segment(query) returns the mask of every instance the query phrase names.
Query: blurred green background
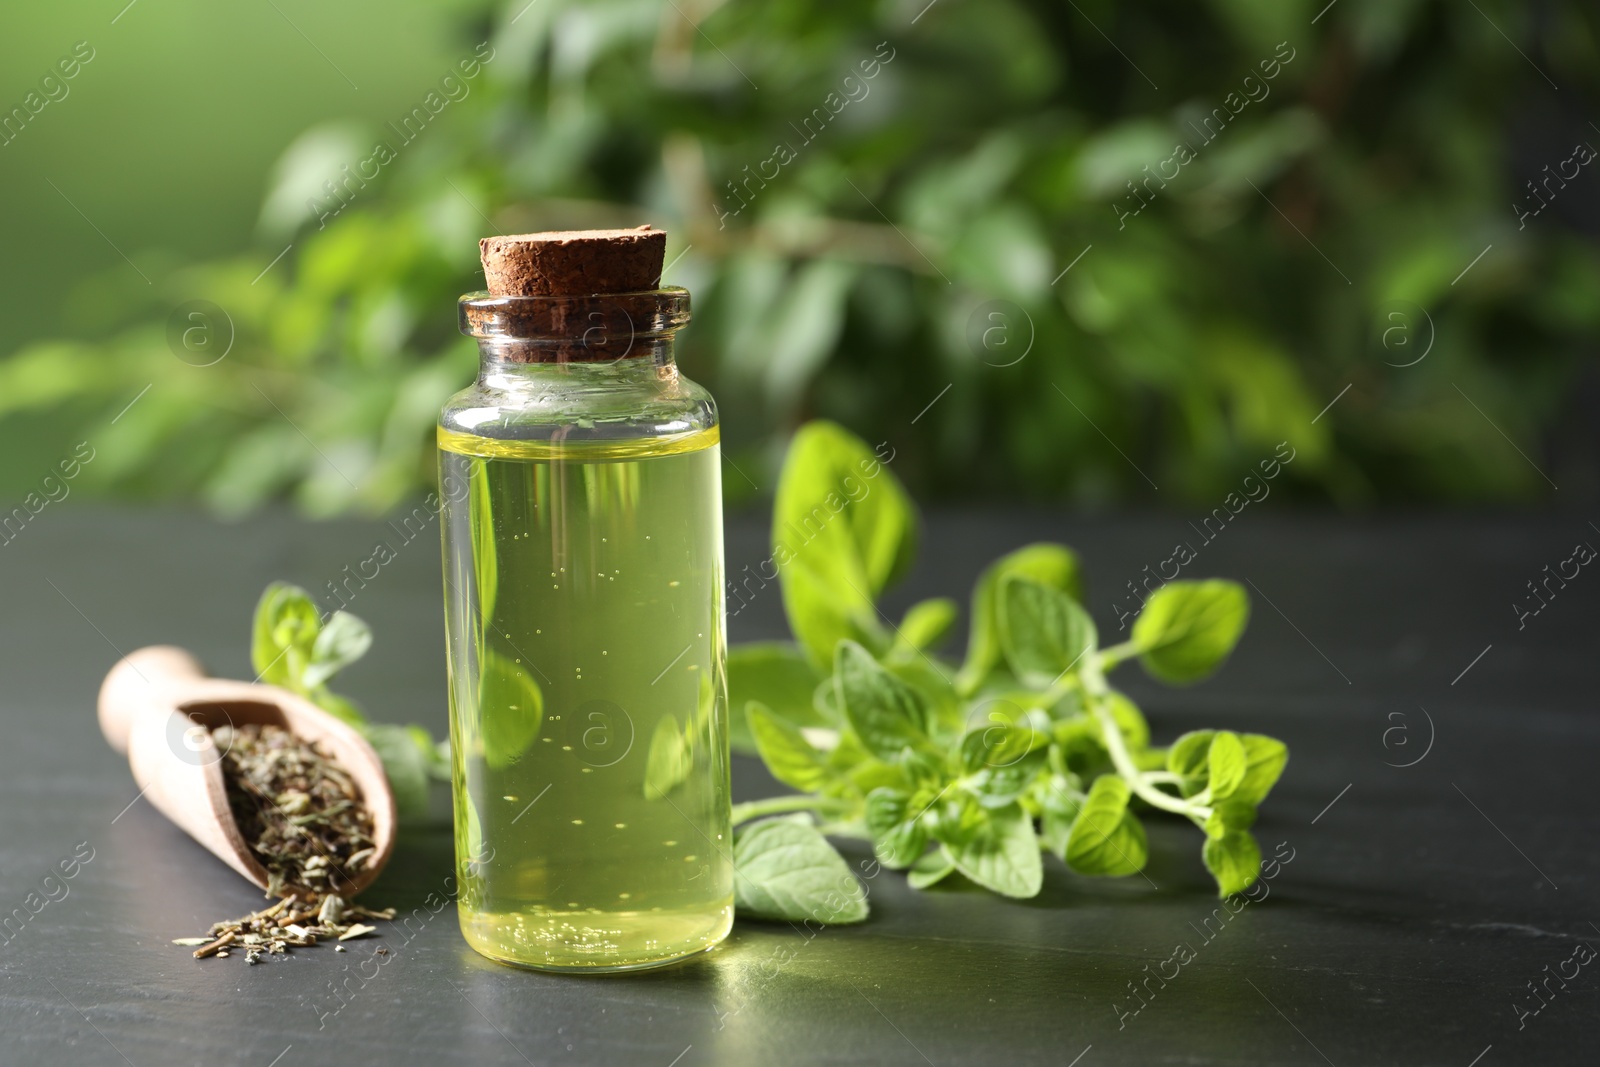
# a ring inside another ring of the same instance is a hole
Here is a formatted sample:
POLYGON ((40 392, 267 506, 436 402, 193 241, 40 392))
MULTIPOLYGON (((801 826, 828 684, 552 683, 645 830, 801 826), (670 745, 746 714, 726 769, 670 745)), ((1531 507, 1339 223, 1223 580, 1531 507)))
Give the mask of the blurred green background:
POLYGON ((1578 146, 1600 143, 1600 9, 1580 2, 1365 0, 739 2, 643 0, 206 5, 195 0, 17 5, 0 18, 4 283, 0 288, 0 497, 22 499, 84 440, 94 449, 71 491, 113 498, 194 502, 234 515, 285 498, 310 514, 382 511, 431 484, 433 415, 474 372, 475 350, 455 332, 455 296, 481 285, 475 242, 485 233, 653 223, 669 230, 667 282, 691 288, 697 309, 679 358, 720 399, 735 500, 769 485, 789 432, 803 419, 823 415, 897 448, 896 469, 922 498, 1211 509, 1284 440, 1297 451, 1274 488, 1279 500, 1349 508, 1427 503, 1592 503, 1600 494, 1595 351, 1600 332, 1600 179, 1578 146), (93 55, 67 80, 56 66, 81 41, 93 55))

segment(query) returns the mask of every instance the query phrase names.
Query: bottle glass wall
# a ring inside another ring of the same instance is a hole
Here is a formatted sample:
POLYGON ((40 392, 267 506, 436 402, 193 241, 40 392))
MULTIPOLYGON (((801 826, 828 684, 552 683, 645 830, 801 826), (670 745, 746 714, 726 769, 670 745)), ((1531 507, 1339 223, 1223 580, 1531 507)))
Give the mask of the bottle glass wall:
POLYGON ((716 945, 732 925, 732 885, 718 421, 712 397, 677 371, 672 336, 688 319, 687 292, 664 290, 596 297, 464 297, 461 326, 481 345, 480 377, 445 406, 438 426, 459 914, 466 939, 480 953, 512 964, 559 970, 631 969, 668 963, 716 945))

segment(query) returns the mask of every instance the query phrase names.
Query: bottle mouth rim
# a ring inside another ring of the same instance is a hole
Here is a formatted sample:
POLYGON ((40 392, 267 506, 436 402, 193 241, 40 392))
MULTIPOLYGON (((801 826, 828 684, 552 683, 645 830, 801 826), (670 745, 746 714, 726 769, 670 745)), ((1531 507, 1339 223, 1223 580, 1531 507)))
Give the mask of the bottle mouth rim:
POLYGON ((635 292, 548 296, 494 295, 484 291, 466 293, 459 298, 459 328, 463 334, 482 339, 594 349, 596 358, 617 358, 615 353, 630 351, 635 341, 667 337, 690 321, 690 297, 688 291, 675 285, 635 292))

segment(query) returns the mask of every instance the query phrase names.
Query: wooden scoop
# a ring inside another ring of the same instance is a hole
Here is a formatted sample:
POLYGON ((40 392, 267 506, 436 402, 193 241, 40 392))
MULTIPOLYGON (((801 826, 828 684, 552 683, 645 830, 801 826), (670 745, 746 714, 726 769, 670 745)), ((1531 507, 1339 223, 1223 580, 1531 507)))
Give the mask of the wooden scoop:
POLYGON ((273 686, 210 678, 190 652, 171 646, 153 646, 138 650, 118 662, 108 674, 99 693, 98 716, 103 735, 114 750, 128 755, 135 783, 151 804, 219 858, 265 891, 270 877, 248 847, 234 819, 225 790, 221 759, 210 730, 223 725, 268 724, 285 728, 303 740, 321 742, 328 753, 354 779, 373 818, 375 851, 360 870, 334 872, 329 888, 348 899, 368 886, 387 862, 393 849, 396 818, 394 800, 378 755, 356 731, 302 697, 273 686))

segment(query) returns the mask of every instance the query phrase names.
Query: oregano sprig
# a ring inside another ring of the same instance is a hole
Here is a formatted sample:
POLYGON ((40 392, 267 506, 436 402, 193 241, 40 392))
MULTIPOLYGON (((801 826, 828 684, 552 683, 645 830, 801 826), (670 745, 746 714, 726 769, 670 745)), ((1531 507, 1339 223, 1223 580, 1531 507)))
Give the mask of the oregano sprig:
POLYGON ((254 613, 251 644, 252 662, 258 681, 297 693, 360 731, 381 759, 400 815, 404 818, 426 814, 429 779, 449 779, 449 764, 446 755, 422 726, 370 722, 355 703, 331 690, 327 684, 338 672, 363 657, 373 641, 368 623, 341 609, 324 616, 306 591, 289 583, 273 582, 266 587, 254 613))
POLYGON ((952 602, 938 598, 914 605, 897 625, 864 610, 911 554, 917 519, 902 488, 868 445, 831 423, 802 427, 786 461, 774 518, 774 551, 794 642, 741 646, 729 654, 735 745, 758 754, 778 780, 801 792, 735 806, 736 841, 774 837, 761 817, 783 814, 786 826, 800 828, 808 812, 811 836, 782 832, 805 843, 808 861, 791 870, 768 863, 742 868, 736 883, 741 913, 757 917, 855 922, 867 912, 813 899, 806 889, 826 866, 837 894, 838 867, 825 858, 822 833, 865 838, 884 867, 905 870, 912 886, 925 889, 956 872, 1004 896, 1032 897, 1043 884, 1042 850, 1054 853, 1079 875, 1128 876, 1144 869, 1149 847, 1141 816, 1148 808, 1190 820, 1204 835, 1200 857, 1225 896, 1255 882, 1261 855, 1251 831, 1256 811, 1284 769, 1288 748, 1271 737, 1220 730, 1190 731, 1166 748, 1151 746, 1149 728, 1136 704, 1107 680, 1110 673, 1134 659, 1163 683, 1189 684, 1209 676, 1231 654, 1249 618, 1248 596, 1236 582, 1171 581, 1149 595, 1127 641, 1104 648, 1081 598, 1081 566, 1066 546, 1034 543, 1002 557, 983 571, 974 590, 966 657, 958 668, 933 651, 956 619, 952 602))

